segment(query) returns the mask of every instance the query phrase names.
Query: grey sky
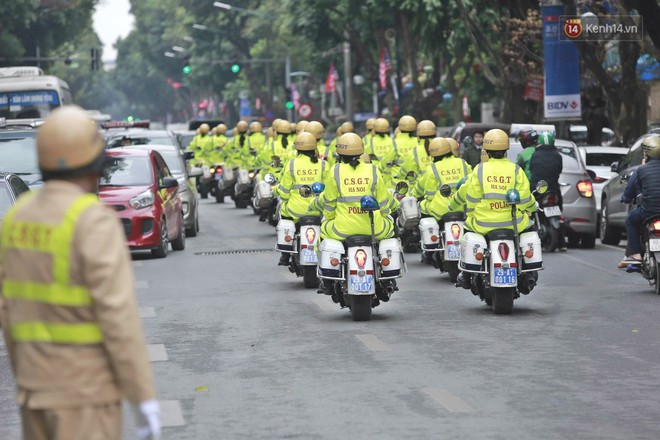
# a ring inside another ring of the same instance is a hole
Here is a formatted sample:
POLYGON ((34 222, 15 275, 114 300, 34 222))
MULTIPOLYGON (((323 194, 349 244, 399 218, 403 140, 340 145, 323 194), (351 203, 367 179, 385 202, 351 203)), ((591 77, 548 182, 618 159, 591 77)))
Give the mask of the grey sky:
POLYGON ((129 0, 101 0, 97 6, 96 10, 93 16, 94 29, 104 45, 103 50, 103 61, 115 61, 116 55, 116 51, 113 46, 117 39, 125 36, 132 30, 134 22, 134 18, 130 11, 130 5, 129 0))

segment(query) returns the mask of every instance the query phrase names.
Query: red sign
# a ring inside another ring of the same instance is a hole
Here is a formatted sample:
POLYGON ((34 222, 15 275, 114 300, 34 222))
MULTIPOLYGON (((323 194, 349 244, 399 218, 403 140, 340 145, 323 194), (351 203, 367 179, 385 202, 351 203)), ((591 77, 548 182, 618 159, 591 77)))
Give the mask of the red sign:
POLYGON ((543 102, 544 90, 544 78, 539 75, 534 75, 527 78, 528 79, 524 90, 523 99, 539 102, 543 102))
POLYGON ((301 104, 298 109, 298 113, 301 118, 306 119, 312 116, 312 107, 308 104, 301 104))

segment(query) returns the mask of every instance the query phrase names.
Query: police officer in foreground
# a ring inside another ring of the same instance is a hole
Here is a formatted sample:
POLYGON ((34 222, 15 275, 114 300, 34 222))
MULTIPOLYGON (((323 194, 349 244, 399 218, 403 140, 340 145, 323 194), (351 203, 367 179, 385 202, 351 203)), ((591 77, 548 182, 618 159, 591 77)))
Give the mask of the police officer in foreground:
MULTIPOLYGON (((530 219, 525 211, 535 212, 537 208, 535 200, 531 194, 529 181, 521 168, 507 159, 507 152, 509 148, 509 137, 503 130, 495 129, 488 131, 484 137, 483 148, 487 153, 489 158, 487 162, 480 162, 469 176, 465 184, 461 187, 461 191, 455 193, 449 206, 449 211, 458 211, 461 206, 467 203, 467 218, 465 224, 465 229, 483 235, 495 229, 513 229, 510 205, 504 202, 507 192, 512 189, 518 190, 521 199, 516 219, 518 231, 522 232, 530 226, 530 219)), ((471 275, 463 272, 458 276, 458 282, 464 288, 469 289, 471 284, 471 275)))
POLYGON ((122 435, 122 399, 127 399, 135 409, 137 432, 140 439, 158 438, 160 431, 160 416, 145 344, 135 300, 131 262, 122 226, 113 211, 100 203, 97 193, 104 157, 104 144, 95 125, 79 107, 66 106, 55 110, 38 130, 37 147, 39 165, 45 184, 38 192, 24 195, 6 215, 0 234, 0 321, 16 381, 24 439, 120 439, 122 435))

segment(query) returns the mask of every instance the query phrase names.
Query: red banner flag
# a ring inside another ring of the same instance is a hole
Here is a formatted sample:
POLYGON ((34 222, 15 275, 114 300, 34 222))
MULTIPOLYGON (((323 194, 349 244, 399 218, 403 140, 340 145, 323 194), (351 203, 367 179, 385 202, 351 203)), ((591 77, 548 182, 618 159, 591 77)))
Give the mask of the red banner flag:
POLYGON ((338 73, 335 67, 334 63, 331 63, 325 85, 325 93, 334 93, 336 90, 336 82, 339 78, 338 73))
POLYGON ((379 81, 381 89, 386 89, 387 85, 387 75, 392 68, 391 60, 387 49, 383 48, 381 52, 379 64, 379 81))

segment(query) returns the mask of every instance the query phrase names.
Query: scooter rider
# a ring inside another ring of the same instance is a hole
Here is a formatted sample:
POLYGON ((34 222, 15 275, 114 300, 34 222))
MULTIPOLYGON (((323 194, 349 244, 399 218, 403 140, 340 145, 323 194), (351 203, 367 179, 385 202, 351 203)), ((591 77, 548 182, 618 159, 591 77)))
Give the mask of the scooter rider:
POLYGON ((524 130, 518 135, 518 139, 523 149, 517 156, 516 162, 525 172, 529 180, 531 180, 530 161, 536 150, 539 135, 536 130, 524 130))
MULTIPOLYGON (((355 133, 346 133, 339 138, 337 145, 337 152, 339 156, 339 163, 334 166, 325 179, 325 191, 314 199, 310 205, 310 209, 322 210, 324 217, 321 229, 321 237, 342 241, 351 236, 358 235, 371 235, 371 222, 367 212, 362 211, 360 202, 361 196, 372 195, 380 202, 380 211, 374 212, 374 232, 377 240, 394 237, 394 224, 390 214, 398 209, 398 202, 389 191, 375 166, 361 162, 360 157, 364 152, 364 148, 361 138, 355 133)), ((325 286, 325 281, 321 286, 322 291, 325 286)))
MULTIPOLYGON (((529 182, 523 170, 517 165, 507 160, 507 152, 509 148, 509 137, 503 130, 495 129, 488 131, 484 137, 483 146, 489 157, 489 161, 478 164, 468 178, 461 191, 454 194, 449 209, 453 211, 462 204, 462 193, 464 193, 467 207, 467 219, 465 223, 465 229, 484 235, 493 230, 500 229, 513 229, 511 215, 511 209, 506 200, 506 195, 509 190, 516 189, 519 193, 521 199, 515 221, 519 231, 523 231, 530 227, 531 220, 525 211, 535 212, 537 208, 535 199, 531 195, 529 182)), ((471 284, 471 275, 462 271, 458 278, 459 284, 464 288, 469 289, 471 284)))
POLYGON ((626 220, 626 225, 630 257, 641 264, 642 257, 641 232, 641 227, 645 220, 660 213, 660 135, 652 135, 645 138, 642 142, 642 149, 647 159, 646 163, 638 168, 631 177, 624 191, 621 202, 628 204, 639 197, 637 207, 630 211, 626 220))
POLYGON ((376 118, 368 118, 365 124, 366 132, 365 136, 362 138, 363 142, 363 145, 367 146, 370 145, 371 139, 373 137, 374 133, 374 127, 376 120, 376 118))
POLYGON ((431 140, 436 137, 437 133, 436 125, 431 120, 423 120, 418 124, 417 129, 418 144, 406 156, 399 172, 398 179, 406 179, 409 173, 413 173, 417 176, 422 176, 425 172, 428 166, 433 162, 433 158, 429 154, 429 148, 431 140))
MULTIPOLYGON (((296 137, 295 148, 298 154, 284 166, 281 176, 281 180, 277 192, 283 202, 281 212, 282 219, 290 219, 297 223, 300 218, 306 215, 320 215, 320 211, 307 211, 309 200, 301 196, 298 191, 302 185, 311 185, 316 182, 324 182, 327 166, 326 162, 319 159, 317 149, 315 136, 311 133, 303 132, 296 137)), ((282 253, 278 265, 283 266, 289 266, 290 253, 282 253)))
POLYGON ((369 137, 369 142, 364 144, 365 146, 366 153, 373 157, 374 163, 377 163, 381 160, 388 154, 394 150, 394 144, 393 140, 389 135, 390 125, 387 119, 383 118, 377 118, 373 126, 373 130, 374 134, 369 137))
POLYGON ((413 116, 405 115, 400 118, 398 126, 399 133, 395 135, 393 142, 393 150, 382 158, 379 164, 379 169, 385 178, 390 182, 393 176, 397 176, 399 172, 400 167, 408 153, 417 145, 418 141, 414 133, 417 127, 417 122, 413 116))
MULTIPOLYGON (((563 161, 561 155, 556 149, 554 135, 550 132, 542 132, 537 138, 537 146, 533 154, 529 163, 530 176, 530 182, 531 188, 535 188, 537 184, 540 180, 545 180, 548 184, 548 192, 557 196, 559 208, 563 210, 563 200, 559 183, 559 178, 563 168, 563 161)), ((558 247, 560 251, 566 251, 565 228, 562 221, 559 228, 558 247)))
POLYGON ((429 146, 429 155, 433 158, 433 163, 429 166, 424 174, 415 186, 413 190, 413 195, 418 198, 425 198, 420 204, 422 215, 432 216, 439 220, 446 213, 450 211, 448 206, 450 199, 442 196, 439 192, 439 188, 444 184, 449 185, 453 190, 461 179, 468 176, 471 171, 468 164, 461 158, 455 157, 451 149, 449 142, 444 138, 439 137, 432 140, 429 146))

